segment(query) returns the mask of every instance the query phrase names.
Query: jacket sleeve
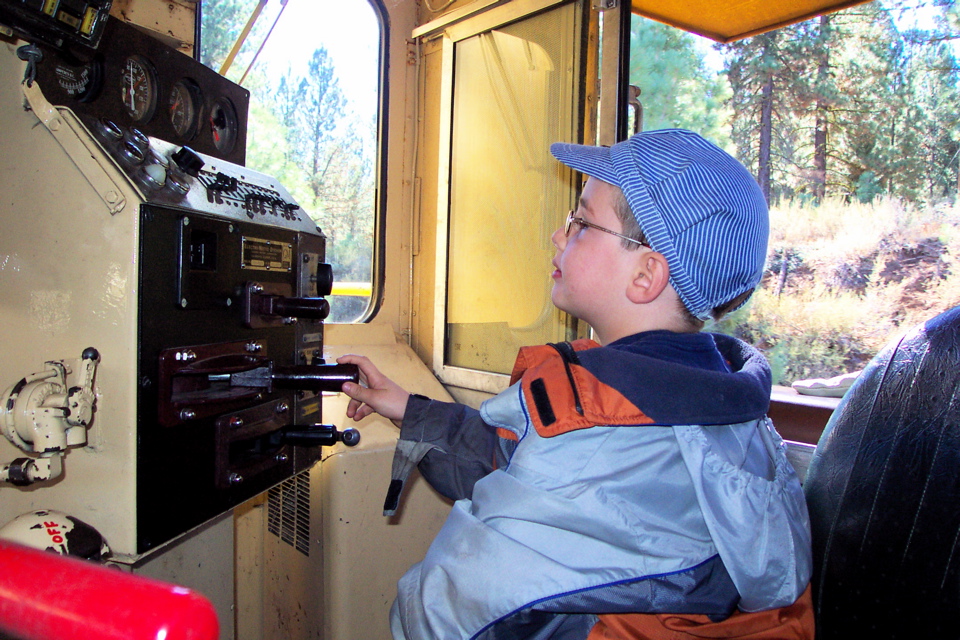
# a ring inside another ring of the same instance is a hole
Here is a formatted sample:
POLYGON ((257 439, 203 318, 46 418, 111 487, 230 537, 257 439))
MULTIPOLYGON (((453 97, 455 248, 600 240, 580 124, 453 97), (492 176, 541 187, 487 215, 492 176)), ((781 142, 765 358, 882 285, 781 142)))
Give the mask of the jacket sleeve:
POLYGON ((433 488, 446 497, 453 499, 471 498, 475 482, 485 476, 493 470, 506 464, 506 452, 494 428, 483 421, 478 411, 464 405, 433 400, 413 394, 408 401, 400 432, 400 445, 425 451, 418 464, 420 472, 433 488))

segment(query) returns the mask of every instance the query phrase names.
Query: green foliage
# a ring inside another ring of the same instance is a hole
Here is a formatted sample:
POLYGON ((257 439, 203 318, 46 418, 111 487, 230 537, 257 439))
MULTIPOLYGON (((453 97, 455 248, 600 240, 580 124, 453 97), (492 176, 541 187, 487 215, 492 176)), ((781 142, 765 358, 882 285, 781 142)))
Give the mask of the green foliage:
MULTIPOLYGON (((202 63, 212 69, 219 71, 236 42, 248 20, 258 4, 258 0, 216 0, 212 2, 203 2, 201 9, 201 31, 203 35, 200 50, 200 59, 202 63)), ((267 27, 265 20, 259 20, 247 38, 227 76, 237 81, 254 55, 256 48, 254 43, 259 43, 265 35, 267 27)))
MULTIPOLYGON (((768 179, 771 202, 781 198, 839 196, 867 200, 883 193, 917 201, 956 196, 958 166, 957 63, 947 43, 958 35, 948 19, 956 12, 942 13, 936 27, 925 30, 897 26, 901 10, 894 0, 873 2, 726 46, 726 69, 732 91, 732 135, 740 160, 755 171, 762 186, 768 179)), ((902 8, 909 14, 916 6, 902 8)))
POLYGON ((728 137, 725 124, 728 115, 726 104, 730 91, 723 75, 709 69, 705 63, 704 53, 696 48, 696 36, 648 19, 633 15, 631 25, 630 82, 641 89, 640 101, 643 105, 643 129, 682 128, 698 132, 724 146, 728 137))

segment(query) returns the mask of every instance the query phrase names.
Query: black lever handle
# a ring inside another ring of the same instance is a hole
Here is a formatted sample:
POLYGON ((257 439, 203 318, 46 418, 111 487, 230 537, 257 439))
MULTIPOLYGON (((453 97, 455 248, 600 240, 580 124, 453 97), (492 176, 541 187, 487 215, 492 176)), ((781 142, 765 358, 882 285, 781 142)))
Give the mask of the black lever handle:
POLYGON ((289 444, 297 446, 331 446, 341 441, 348 447, 356 446, 360 440, 360 434, 358 430, 350 428, 340 431, 333 425, 319 424, 311 425, 293 425, 283 428, 276 434, 277 444, 289 444))
POLYGON ((316 320, 323 320, 330 314, 330 304, 325 298, 301 298, 267 295, 259 296, 259 311, 262 315, 300 318, 316 320))
POLYGON ((279 388, 318 391, 339 392, 345 382, 359 383, 359 368, 354 364, 306 365, 276 366, 269 364, 250 370, 232 374, 230 378, 230 385, 234 386, 263 388, 272 391, 274 387, 279 388))
POLYGON ((280 388, 322 391, 339 392, 345 382, 359 383, 359 368, 355 365, 347 364, 304 365, 278 366, 274 367, 272 377, 274 386, 280 388))

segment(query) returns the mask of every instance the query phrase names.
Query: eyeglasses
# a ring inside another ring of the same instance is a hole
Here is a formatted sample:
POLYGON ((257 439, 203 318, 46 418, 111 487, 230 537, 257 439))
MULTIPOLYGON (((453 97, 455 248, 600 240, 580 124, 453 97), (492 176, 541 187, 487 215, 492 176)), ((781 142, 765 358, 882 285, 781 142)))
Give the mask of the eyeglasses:
POLYGON ((587 227, 611 234, 629 242, 634 243, 641 246, 645 246, 649 247, 649 245, 643 242, 592 223, 588 222, 581 217, 575 217, 575 210, 571 210, 568 215, 565 223, 564 232, 565 237, 569 237, 570 230, 573 224, 577 224, 583 227, 587 227))

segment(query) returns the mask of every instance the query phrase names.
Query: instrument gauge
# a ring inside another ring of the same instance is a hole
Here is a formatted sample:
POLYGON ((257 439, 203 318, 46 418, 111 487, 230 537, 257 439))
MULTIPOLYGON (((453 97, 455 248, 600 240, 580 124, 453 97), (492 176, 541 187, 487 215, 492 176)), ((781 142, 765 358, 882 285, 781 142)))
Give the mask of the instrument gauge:
POLYGON ((55 68, 55 73, 59 86, 72 98, 82 102, 90 102, 99 95, 103 78, 102 63, 96 59, 88 63, 77 66, 62 63, 58 63, 55 68))
POLYGON ((171 125, 178 136, 183 139, 189 141, 197 134, 200 112, 202 101, 202 96, 199 86, 191 80, 184 79, 175 83, 169 95, 167 106, 171 125))
POLYGON ((134 55, 127 58, 124 64, 122 80, 122 99, 125 110, 132 119, 137 122, 145 122, 151 119, 156 108, 158 89, 158 83, 156 71, 151 63, 142 56, 134 55))
POLYGON ((210 113, 210 125, 214 146, 222 153, 228 153, 232 152, 237 140, 239 125, 236 109, 231 101, 225 97, 220 97, 215 102, 210 113))

